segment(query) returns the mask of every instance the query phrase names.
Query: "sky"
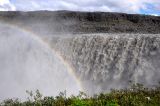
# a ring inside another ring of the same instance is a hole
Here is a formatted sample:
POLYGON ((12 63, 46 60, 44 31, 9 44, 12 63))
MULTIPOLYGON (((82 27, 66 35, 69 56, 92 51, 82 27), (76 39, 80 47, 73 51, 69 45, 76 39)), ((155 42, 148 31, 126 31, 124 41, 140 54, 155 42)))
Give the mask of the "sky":
POLYGON ((0 0, 0 11, 27 11, 46 10, 52 10, 50 11, 59 10, 63 10, 82 11, 88 11, 92 12, 94 11, 113 12, 120 12, 134 14, 143 14, 156 15, 160 15, 160 0, 0 0))

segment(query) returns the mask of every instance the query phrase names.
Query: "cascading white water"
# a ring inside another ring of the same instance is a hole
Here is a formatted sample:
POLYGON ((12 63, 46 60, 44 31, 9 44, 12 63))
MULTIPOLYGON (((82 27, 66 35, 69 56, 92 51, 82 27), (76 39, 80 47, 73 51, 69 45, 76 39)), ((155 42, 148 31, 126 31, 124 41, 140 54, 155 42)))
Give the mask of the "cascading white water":
POLYGON ((51 45, 55 48, 57 48, 72 65, 75 69, 78 77, 80 77, 84 90, 91 95, 95 93, 104 92, 108 91, 112 88, 117 89, 125 88, 129 86, 131 81, 145 85, 143 86, 152 87, 157 85, 160 80, 160 52, 160 39, 159 34, 109 34, 103 33, 101 34, 81 34, 63 38, 61 37, 49 41, 51 45))
POLYGON ((68 95, 72 94, 76 94, 78 93, 80 89, 75 80, 68 72, 67 69, 61 61, 55 55, 52 51, 47 48, 42 44, 34 39, 27 33, 23 31, 17 30, 12 27, 10 27, 7 25, 0 24, 0 100, 2 100, 8 98, 18 98, 22 99, 22 100, 26 98, 25 91, 27 90, 31 90, 35 91, 36 89, 40 90, 41 93, 47 96, 57 96, 59 92, 66 90, 68 95))

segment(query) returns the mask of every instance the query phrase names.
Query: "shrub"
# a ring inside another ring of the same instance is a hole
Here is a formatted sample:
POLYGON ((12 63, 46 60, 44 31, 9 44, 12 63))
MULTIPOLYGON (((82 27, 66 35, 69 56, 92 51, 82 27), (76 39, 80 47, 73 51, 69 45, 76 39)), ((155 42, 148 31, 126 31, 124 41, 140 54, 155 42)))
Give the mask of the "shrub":
POLYGON ((35 93, 31 91, 26 91, 29 96, 27 101, 23 102, 22 102, 17 99, 10 99, 4 100, 1 104, 0 102, 0 106, 160 106, 160 86, 156 86, 155 88, 146 88, 141 84, 132 84, 132 86, 131 87, 127 89, 123 89, 119 90, 112 89, 110 93, 100 93, 102 94, 95 95, 92 97, 87 96, 84 92, 80 92, 78 96, 74 96, 66 97, 66 91, 62 92, 60 92, 58 96, 54 97, 43 97, 39 90, 36 90, 35 93))

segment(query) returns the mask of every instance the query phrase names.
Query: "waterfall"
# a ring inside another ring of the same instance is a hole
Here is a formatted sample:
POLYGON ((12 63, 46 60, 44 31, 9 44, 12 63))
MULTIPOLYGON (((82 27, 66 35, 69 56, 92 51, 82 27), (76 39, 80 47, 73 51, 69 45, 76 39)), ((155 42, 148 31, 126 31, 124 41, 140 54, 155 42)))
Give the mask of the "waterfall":
POLYGON ((86 34, 76 35, 65 37, 58 37, 53 39, 49 41, 52 46, 61 52, 64 57, 69 61, 76 70, 77 77, 80 77, 82 83, 87 92, 92 94, 100 92, 106 92, 112 88, 117 89, 124 88, 128 87, 131 81, 137 83, 145 84, 143 86, 151 87, 155 86, 160 80, 160 54, 160 38, 158 34, 107 34, 86 34))

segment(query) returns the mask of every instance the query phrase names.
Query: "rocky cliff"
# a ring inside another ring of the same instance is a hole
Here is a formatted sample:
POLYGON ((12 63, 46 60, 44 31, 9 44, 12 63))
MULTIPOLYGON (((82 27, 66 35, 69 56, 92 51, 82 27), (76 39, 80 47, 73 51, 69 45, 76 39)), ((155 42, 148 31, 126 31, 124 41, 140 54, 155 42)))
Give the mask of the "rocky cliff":
POLYGON ((0 12, 0 21, 3 21, 8 22, 13 24, 17 24, 17 25, 22 27, 27 28, 36 32, 39 34, 45 34, 52 35, 56 33, 107 33, 156 33, 160 33, 160 17, 151 16, 134 14, 115 13, 97 12, 82 12, 62 11, 45 11, 27 12, 23 12, 18 11, 14 12, 0 12))

